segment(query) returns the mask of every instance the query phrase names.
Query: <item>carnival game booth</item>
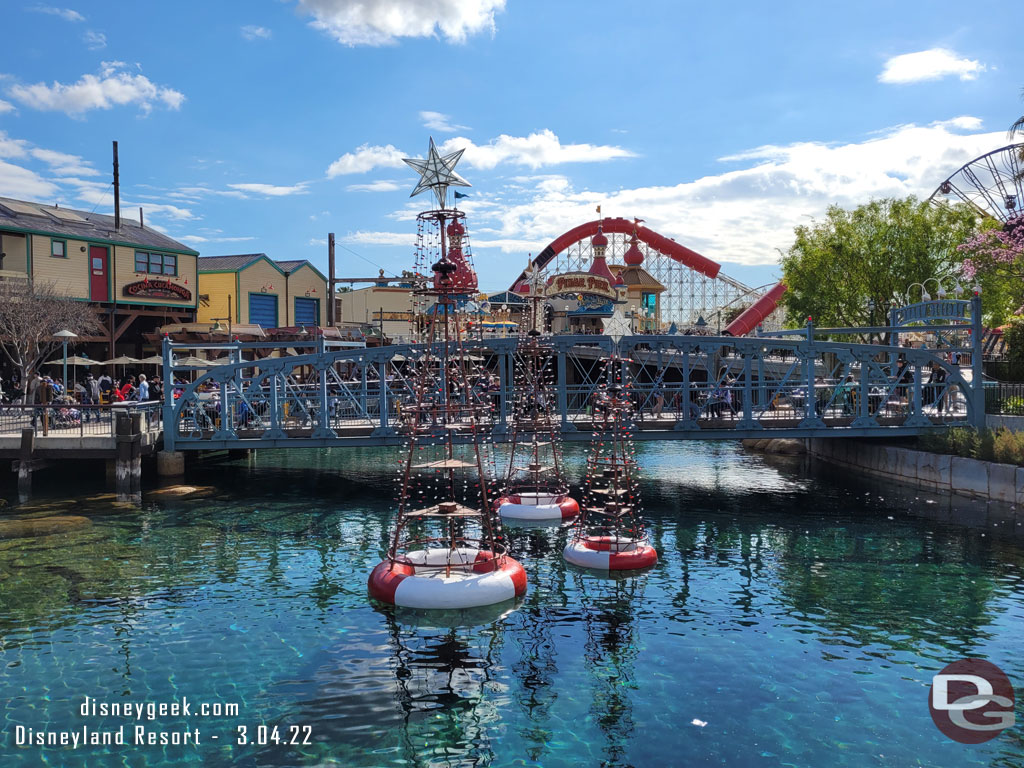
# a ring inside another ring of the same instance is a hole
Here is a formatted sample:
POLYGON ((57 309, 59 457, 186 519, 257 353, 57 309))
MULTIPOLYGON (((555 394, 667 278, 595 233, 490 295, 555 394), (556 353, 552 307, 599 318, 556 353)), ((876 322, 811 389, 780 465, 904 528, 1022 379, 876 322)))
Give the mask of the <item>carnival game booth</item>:
MULTIPOLYGON (((584 506, 576 524, 573 537, 563 551, 564 559, 573 564, 587 569, 617 571, 642 569, 655 565, 658 559, 657 552, 649 543, 640 513, 640 498, 636 475, 636 463, 628 433, 632 426, 632 409, 628 391, 620 382, 613 381, 607 388, 595 410, 594 437, 588 458, 584 486, 584 506)), ((607 363, 606 374, 614 379, 620 367, 618 359, 613 358, 607 363)))

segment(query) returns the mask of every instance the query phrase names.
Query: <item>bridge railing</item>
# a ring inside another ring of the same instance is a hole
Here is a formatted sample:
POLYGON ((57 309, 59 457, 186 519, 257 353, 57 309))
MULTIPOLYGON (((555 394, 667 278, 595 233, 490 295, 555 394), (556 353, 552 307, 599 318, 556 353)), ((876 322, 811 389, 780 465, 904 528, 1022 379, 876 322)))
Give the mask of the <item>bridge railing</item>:
MULTIPOLYGON (((977 423, 979 416, 971 372, 932 350, 805 340, 682 336, 634 336, 621 340, 616 364, 631 370, 629 389, 642 430, 745 435, 768 429, 811 435, 849 427, 862 433, 889 428, 922 429, 956 423, 977 423)), ((278 445, 283 440, 322 444, 355 436, 394 437, 408 419, 418 349, 409 345, 368 349, 323 350, 305 355, 246 360, 236 344, 234 363, 207 370, 193 383, 177 386, 163 409, 168 426, 164 441, 170 446, 255 441, 278 445)), ((558 337, 547 339, 553 368, 552 407, 564 433, 587 429, 608 379, 606 372, 613 341, 606 337, 558 337)), ((483 421, 499 435, 505 432, 516 401, 513 371, 516 361, 516 339, 467 341, 475 353, 470 391, 452 394, 492 406, 483 421)), ((174 366, 164 380, 173 380, 174 366)))

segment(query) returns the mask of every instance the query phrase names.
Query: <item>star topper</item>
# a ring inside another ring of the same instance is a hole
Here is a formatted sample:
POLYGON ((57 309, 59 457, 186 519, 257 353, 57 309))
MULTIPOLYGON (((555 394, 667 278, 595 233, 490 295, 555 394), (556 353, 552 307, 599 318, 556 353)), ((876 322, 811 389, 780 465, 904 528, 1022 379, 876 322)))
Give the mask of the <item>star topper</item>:
POLYGON ((611 317, 603 320, 603 324, 604 334, 608 336, 618 345, 623 336, 632 334, 631 322, 624 316, 622 305, 617 305, 611 317))
POLYGON ((470 183, 453 170, 463 153, 464 149, 442 156, 438 152, 432 137, 430 138, 428 155, 426 159, 412 158, 402 158, 404 162, 420 174, 420 180, 409 197, 415 196, 429 188, 433 191, 438 201, 440 208, 445 208, 447 190, 448 186, 458 186, 471 187, 470 183))

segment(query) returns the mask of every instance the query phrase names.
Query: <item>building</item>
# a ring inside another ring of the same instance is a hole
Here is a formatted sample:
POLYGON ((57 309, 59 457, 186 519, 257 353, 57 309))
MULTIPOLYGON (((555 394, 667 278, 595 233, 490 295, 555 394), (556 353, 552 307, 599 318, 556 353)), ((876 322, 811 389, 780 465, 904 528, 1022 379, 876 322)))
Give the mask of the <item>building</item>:
POLYGON ((95 344, 94 355, 143 354, 143 334, 168 323, 186 323, 195 320, 197 305, 197 252, 136 220, 120 219, 96 213, 0 197, 0 279, 27 279, 54 284, 56 290, 75 300, 91 303, 100 317, 103 330, 99 336, 80 338, 80 343, 95 344))
POLYGON ((633 331, 639 333, 661 333, 661 317, 660 296, 666 288, 644 268, 644 256, 637 243, 637 238, 634 232, 630 246, 624 255, 624 265, 610 265, 611 270, 616 276, 617 284, 620 288, 620 299, 625 301, 624 314, 631 318, 633 331))
POLYGON ((230 320, 235 323, 258 325, 265 329, 295 327, 307 325, 323 327, 326 323, 326 299, 328 291, 326 277, 306 260, 273 261, 264 253, 205 257, 199 259, 199 292, 198 323, 230 320))
MULTIPOLYGON (((401 283, 393 286, 384 283, 354 290, 341 292, 336 295, 338 325, 362 328, 370 332, 375 330, 377 334, 396 342, 412 340, 413 305, 414 297, 411 284, 401 283)), ((431 296, 429 302, 434 302, 431 296)))

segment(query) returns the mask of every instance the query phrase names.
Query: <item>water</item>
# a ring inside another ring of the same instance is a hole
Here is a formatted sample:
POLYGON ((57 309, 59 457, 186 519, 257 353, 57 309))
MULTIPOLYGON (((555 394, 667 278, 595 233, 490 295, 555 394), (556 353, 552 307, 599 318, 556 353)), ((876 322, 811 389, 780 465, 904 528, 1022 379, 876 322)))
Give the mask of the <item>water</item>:
MULTIPOLYGON (((560 555, 568 531, 557 528, 511 529, 512 547, 529 572, 530 589, 523 603, 464 615, 393 612, 368 603, 364 581, 388 538, 395 453, 385 451, 260 452, 251 467, 245 461, 196 469, 187 482, 219 487, 212 497, 115 506, 106 497, 36 500, 21 513, 89 516, 93 525, 57 536, 0 540, 0 689, 3 693, 2 765, 492 766, 1022 766, 1024 746, 1019 725, 983 746, 963 746, 942 737, 927 714, 930 677, 954 659, 976 655, 998 664, 1024 692, 1024 516, 992 505, 959 503, 859 481, 743 453, 731 443, 639 445, 649 529, 662 561, 646 574, 604 578, 566 566, 560 555), (110 729, 124 723, 161 731, 200 730, 200 746, 16 747, 15 725, 41 730, 110 729), (238 703, 239 715, 134 721, 79 715, 85 695, 109 702, 238 703), (262 724, 286 742, 312 729, 310 745, 259 744, 262 724), (250 743, 236 744, 241 726, 250 743)), ((578 475, 584 454, 571 446, 567 464, 578 475)))

